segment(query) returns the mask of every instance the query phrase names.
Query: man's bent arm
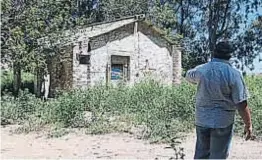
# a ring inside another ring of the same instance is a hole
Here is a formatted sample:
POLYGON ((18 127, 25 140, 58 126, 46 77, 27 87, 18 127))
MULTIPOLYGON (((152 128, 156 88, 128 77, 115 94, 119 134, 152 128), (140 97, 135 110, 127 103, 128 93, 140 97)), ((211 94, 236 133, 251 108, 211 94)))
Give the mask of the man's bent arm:
POLYGON ((196 84, 199 82, 200 78, 201 75, 199 74, 201 74, 199 70, 197 69, 201 66, 197 66, 196 68, 188 70, 186 74, 186 77, 185 77, 187 81, 191 83, 196 84))

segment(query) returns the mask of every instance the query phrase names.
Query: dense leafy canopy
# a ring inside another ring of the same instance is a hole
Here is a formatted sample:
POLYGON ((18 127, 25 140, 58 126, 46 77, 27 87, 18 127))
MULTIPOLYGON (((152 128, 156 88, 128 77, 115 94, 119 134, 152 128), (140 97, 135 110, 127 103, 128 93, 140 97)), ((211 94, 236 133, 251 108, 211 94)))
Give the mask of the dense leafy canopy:
POLYGON ((83 0, 39 0, 35 1, 21 0, 3 0, 1 7, 1 46, 2 52, 1 57, 1 61, 15 63, 25 70, 33 72, 36 68, 45 67, 45 63, 48 56, 52 56, 54 53, 59 51, 59 46, 69 42, 62 42, 63 34, 56 34, 70 29, 95 22, 106 21, 137 14, 146 14, 146 17, 156 25, 164 29, 170 35, 179 34, 183 36, 183 67, 187 69, 196 65, 207 61, 214 50, 214 46, 218 41, 226 39, 232 40, 238 48, 235 55, 241 64, 240 66, 247 66, 252 69, 252 64, 253 60, 261 50, 261 18, 255 23, 250 25, 250 14, 255 15, 259 13, 258 10, 262 8, 262 2, 258 0, 180 0, 83 0), (47 37, 51 43, 50 48, 44 48, 36 42, 40 37, 47 37), (52 44, 59 39, 62 44, 52 44))

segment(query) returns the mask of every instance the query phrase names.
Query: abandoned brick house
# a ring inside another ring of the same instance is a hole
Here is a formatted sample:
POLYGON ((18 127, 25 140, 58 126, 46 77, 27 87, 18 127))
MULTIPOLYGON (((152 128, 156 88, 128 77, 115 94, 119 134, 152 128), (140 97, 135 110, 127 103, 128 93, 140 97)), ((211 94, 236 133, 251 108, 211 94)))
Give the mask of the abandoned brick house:
POLYGON ((79 38, 75 41, 65 47, 66 52, 63 56, 52 58, 49 64, 50 78, 50 91, 60 87, 62 89, 80 87, 84 87, 98 83, 113 83, 120 80, 131 85, 139 81, 148 75, 166 84, 179 83, 181 76, 181 52, 177 43, 171 40, 157 28, 144 19, 144 15, 136 16, 124 18, 111 22, 94 24, 81 30, 77 33, 79 38), (57 65, 58 60, 61 65, 57 65))

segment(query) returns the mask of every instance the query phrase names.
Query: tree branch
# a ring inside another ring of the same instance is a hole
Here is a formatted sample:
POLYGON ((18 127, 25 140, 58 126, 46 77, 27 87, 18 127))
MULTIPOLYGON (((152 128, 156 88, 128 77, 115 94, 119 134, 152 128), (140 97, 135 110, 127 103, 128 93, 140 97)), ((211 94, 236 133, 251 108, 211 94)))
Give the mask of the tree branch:
POLYGON ((222 25, 220 29, 220 32, 219 30, 217 35, 221 35, 220 36, 224 34, 228 27, 228 24, 226 26, 227 21, 228 23, 227 18, 227 14, 229 9, 229 6, 231 2, 231 0, 228 0, 227 3, 224 14, 223 18, 223 22, 222 25))

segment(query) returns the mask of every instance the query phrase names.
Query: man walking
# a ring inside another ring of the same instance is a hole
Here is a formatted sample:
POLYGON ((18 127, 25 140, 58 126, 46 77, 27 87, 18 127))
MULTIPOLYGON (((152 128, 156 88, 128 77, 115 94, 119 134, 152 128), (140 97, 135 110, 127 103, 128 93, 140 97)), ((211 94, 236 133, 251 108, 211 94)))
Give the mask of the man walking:
POLYGON ((237 109, 244 122, 245 126, 246 140, 251 139, 252 129, 251 118, 249 109, 247 105, 247 90, 241 73, 235 69, 230 65, 229 60, 233 51, 233 47, 227 42, 219 42, 216 46, 213 59, 207 63, 196 67, 190 70, 186 74, 186 80, 194 84, 198 85, 196 97, 196 109, 195 118, 197 139, 194 159, 227 159, 233 132, 233 125, 235 117, 235 112, 237 109))

